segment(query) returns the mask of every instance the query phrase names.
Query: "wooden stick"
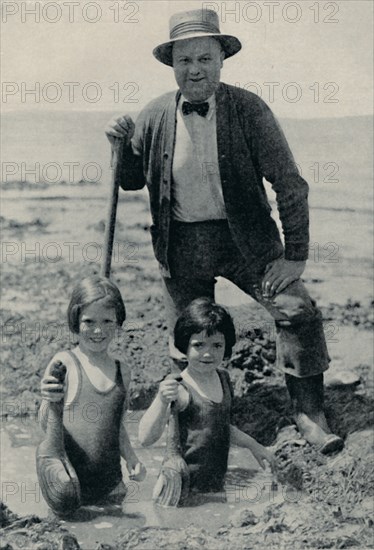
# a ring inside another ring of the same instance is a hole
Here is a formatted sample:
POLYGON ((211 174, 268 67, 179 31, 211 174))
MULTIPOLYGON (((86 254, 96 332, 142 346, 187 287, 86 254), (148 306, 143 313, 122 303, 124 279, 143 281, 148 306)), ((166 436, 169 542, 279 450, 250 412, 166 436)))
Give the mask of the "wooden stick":
POLYGON ((120 176, 122 168, 123 148, 125 143, 125 139, 116 139, 116 140, 112 147, 112 161, 111 166, 112 170, 111 187, 111 194, 109 200, 108 208, 105 227, 104 244, 104 254, 102 266, 101 275, 107 278, 110 278, 112 254, 117 211, 120 176))
MULTIPOLYGON (((180 433, 178 415, 174 401, 171 405, 170 412, 165 455, 159 476, 153 491, 153 500, 155 504, 164 507, 177 507, 179 503, 184 501, 189 494, 190 476, 188 467, 182 456, 182 452, 180 440, 180 433)), ((167 378, 182 380, 180 374, 176 375, 171 374, 167 378)))

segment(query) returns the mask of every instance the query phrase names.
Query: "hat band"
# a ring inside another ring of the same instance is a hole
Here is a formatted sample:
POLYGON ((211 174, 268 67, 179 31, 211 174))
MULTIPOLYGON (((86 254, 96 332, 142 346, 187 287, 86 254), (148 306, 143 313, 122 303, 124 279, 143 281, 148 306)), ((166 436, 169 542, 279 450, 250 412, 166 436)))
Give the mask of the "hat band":
POLYGON ((170 39, 174 39, 181 35, 186 34, 193 32, 212 33, 216 34, 220 34, 220 30, 215 25, 208 22, 200 21, 200 22, 197 21, 193 22, 184 22, 177 25, 170 31, 170 39))

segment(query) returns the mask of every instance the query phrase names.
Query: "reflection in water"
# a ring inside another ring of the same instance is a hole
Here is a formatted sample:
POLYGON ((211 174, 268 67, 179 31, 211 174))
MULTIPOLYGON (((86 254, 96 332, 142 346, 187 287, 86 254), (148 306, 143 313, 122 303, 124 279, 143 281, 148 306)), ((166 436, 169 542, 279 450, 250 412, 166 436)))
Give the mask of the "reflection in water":
MULTIPOLYGON (((94 547, 100 532, 100 542, 108 543, 114 539, 114 530, 150 526, 167 527, 171 528, 195 525, 213 533, 223 525, 229 523, 232 515, 240 509, 249 508, 259 516, 267 505, 278 501, 282 497, 271 490, 272 478, 270 471, 259 471, 255 460, 247 450, 236 447, 230 451, 229 468, 226 478, 225 492, 191 495, 183 508, 164 508, 154 505, 151 500, 152 491, 158 475, 164 450, 164 440, 149 448, 142 448, 137 439, 137 422, 127 424, 131 441, 141 461, 147 466, 148 474, 144 482, 138 483, 124 479, 127 489, 125 500, 105 502, 99 505, 82 507, 71 520, 63 522, 87 547, 94 547)), ((2 422, 1 441, 2 500, 15 512, 21 515, 34 514, 45 517, 50 513, 39 491, 35 466, 35 449, 44 436, 35 420, 22 418, 2 422)))
POLYGON ((101 521, 104 516, 105 517, 110 517, 112 522, 109 526, 113 526, 113 522, 116 518, 125 519, 131 522, 131 527, 137 527, 144 526, 146 522, 146 518, 143 514, 137 513, 125 513, 122 507, 122 504, 104 504, 100 506, 93 505, 87 506, 83 506, 76 511, 72 517, 69 517, 68 523, 94 522, 100 519, 102 527, 98 527, 99 523, 95 523, 95 528, 105 528, 104 525, 106 522, 101 521))
POLYGON ((234 469, 229 469, 226 475, 226 484, 231 485, 240 485, 240 484, 244 485, 248 484, 248 480, 255 478, 258 473, 258 469, 249 469, 237 467, 234 469))

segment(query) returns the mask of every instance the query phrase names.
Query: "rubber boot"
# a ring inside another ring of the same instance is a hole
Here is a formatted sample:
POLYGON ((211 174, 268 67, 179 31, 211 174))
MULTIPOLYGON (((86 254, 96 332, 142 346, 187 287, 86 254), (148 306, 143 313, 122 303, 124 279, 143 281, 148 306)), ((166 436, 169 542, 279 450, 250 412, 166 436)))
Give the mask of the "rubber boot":
POLYGON ((294 413, 294 418, 299 431, 303 438, 313 445, 317 447, 320 452, 324 454, 329 454, 343 450, 344 444, 343 439, 336 435, 331 433, 324 412, 324 401, 323 374, 313 376, 304 378, 299 378, 286 374, 286 383, 292 402, 294 413))

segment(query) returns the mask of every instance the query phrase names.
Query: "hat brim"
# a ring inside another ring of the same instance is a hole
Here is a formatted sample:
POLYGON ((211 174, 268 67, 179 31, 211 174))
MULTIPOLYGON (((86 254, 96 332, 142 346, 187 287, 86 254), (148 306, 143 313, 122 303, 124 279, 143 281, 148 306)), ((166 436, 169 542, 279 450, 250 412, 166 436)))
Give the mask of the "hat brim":
POLYGON ((234 55, 240 51, 242 47, 241 43, 235 36, 216 33, 205 33, 197 32, 195 33, 186 34, 181 38, 176 38, 169 41, 158 46, 153 50, 153 54, 158 61, 168 66, 173 66, 172 57, 172 48, 174 43, 178 41, 192 39, 190 38, 213 37, 219 41, 225 54, 225 59, 226 59, 234 55))

